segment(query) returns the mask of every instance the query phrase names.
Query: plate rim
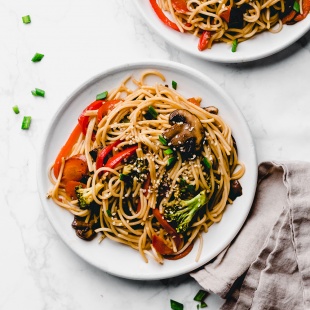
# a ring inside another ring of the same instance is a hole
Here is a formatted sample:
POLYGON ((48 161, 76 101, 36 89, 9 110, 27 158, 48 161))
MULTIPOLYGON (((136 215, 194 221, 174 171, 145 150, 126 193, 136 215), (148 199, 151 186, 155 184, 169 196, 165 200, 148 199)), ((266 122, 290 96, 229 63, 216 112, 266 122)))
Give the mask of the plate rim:
MULTIPOLYGON (((52 135, 51 131, 60 114, 66 110, 72 101, 91 85, 111 74, 116 74, 128 69, 137 70, 145 69, 147 67, 154 67, 160 71, 159 67, 163 67, 170 70, 177 70, 184 73, 194 74, 201 78, 203 83, 207 82, 231 103, 236 112, 244 121, 242 125, 247 127, 247 138, 251 143, 253 149, 252 156, 252 161, 257 165, 257 157, 253 138, 249 126, 240 110, 238 106, 222 87, 208 76, 197 70, 183 64, 167 60, 151 60, 147 59, 133 62, 129 64, 125 63, 109 68, 89 78, 83 83, 72 91, 70 95, 63 100, 51 119, 43 136, 43 141, 39 150, 38 162, 36 174, 37 174, 37 180, 38 192, 43 209, 50 223, 56 232, 59 238, 77 255, 89 264, 94 266, 99 269, 115 276, 135 280, 156 280, 174 277, 190 272, 203 265, 205 263, 196 263, 196 267, 188 267, 176 272, 169 272, 164 275, 147 274, 143 275, 132 272, 125 275, 114 271, 107 268, 103 269, 100 265, 90 261, 81 253, 60 233, 57 225, 51 220, 52 216, 51 212, 46 201, 46 196, 44 193, 43 182, 40 182, 44 172, 47 179, 48 167, 44 166, 44 151, 48 144, 48 138, 52 135)), ((229 242, 222 245, 220 250, 213 257, 217 256, 235 237, 238 233, 243 225, 250 211, 254 199, 256 188, 256 184, 252 187, 251 197, 247 211, 239 226, 235 227, 235 231, 234 235, 229 237, 229 242)), ((253 180, 257 180, 257 168, 254 172, 253 180)))

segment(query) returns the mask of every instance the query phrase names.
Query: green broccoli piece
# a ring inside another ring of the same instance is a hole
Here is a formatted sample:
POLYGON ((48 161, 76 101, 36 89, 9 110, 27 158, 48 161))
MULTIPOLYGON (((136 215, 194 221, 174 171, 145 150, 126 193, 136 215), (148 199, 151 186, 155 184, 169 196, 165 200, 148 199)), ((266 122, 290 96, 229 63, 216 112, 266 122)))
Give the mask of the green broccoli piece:
MULTIPOLYGON (((75 190, 77 198, 78 198, 79 206, 83 208, 89 208, 90 206, 90 205, 94 199, 92 192, 92 188, 84 188, 80 185, 78 186, 76 186, 75 190)), ((95 186, 95 194, 97 195, 100 190, 104 187, 104 184, 100 183, 97 183, 95 186)))
POLYGON ((169 221, 175 221, 177 225, 176 230, 179 233, 183 233, 187 231, 190 223, 193 218, 199 209, 207 203, 208 200, 204 189, 197 195, 193 198, 189 200, 182 200, 169 202, 166 206, 164 212, 164 217, 169 221))

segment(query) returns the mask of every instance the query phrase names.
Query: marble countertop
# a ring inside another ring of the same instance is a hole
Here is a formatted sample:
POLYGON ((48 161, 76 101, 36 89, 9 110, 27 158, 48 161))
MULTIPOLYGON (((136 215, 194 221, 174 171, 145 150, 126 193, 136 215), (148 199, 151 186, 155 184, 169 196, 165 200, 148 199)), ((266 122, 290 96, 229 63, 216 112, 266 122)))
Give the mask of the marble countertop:
MULTIPOLYGON (((139 14, 131 1, 121 0, 94 0, 90 1, 56 0, 8 1, 0 0, 0 159, 0 176, 1 192, 0 199, 2 235, 0 239, 1 250, 0 261, 0 309, 10 310, 21 309, 75 309, 104 309, 149 310, 170 309, 169 299, 174 299, 183 303, 186 309, 196 309, 193 297, 200 287, 192 278, 186 276, 160 281, 135 281, 114 277, 91 266, 73 253, 62 241, 50 224, 41 205, 37 190, 36 167, 38 152, 51 117, 67 97, 79 86, 91 77, 118 64, 147 59, 166 59, 186 64, 208 75, 232 97, 243 113, 253 134, 259 163, 266 160, 309 160, 310 148, 309 102, 310 60, 310 32, 283 51, 262 60, 241 64, 222 64, 205 61, 176 50, 150 29, 139 14), (23 132, 20 128, 23 115, 32 115, 31 129, 23 132), (32 97, 31 90, 37 87, 46 90, 46 98, 32 97), (36 52, 45 54, 43 61, 39 63, 30 62, 36 52), (31 24, 26 25, 22 23, 21 17, 29 14, 32 20, 31 24), (13 105, 18 105, 22 113, 15 115, 12 110, 13 105)), ((218 309, 221 301, 218 297, 211 295, 207 299, 208 309, 218 309)))

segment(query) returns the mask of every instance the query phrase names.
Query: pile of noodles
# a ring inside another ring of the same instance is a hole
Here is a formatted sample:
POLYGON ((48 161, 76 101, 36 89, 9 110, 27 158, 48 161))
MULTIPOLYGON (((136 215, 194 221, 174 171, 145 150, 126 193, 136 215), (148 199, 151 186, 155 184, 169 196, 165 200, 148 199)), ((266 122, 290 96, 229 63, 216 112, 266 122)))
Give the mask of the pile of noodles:
POLYGON ((227 204, 233 202, 229 199, 230 181, 241 178, 244 173, 244 166, 239 162, 231 130, 219 115, 211 113, 188 100, 171 87, 158 83, 151 85, 146 85, 146 77, 151 74, 159 77, 164 83, 165 77, 158 71, 145 71, 138 80, 132 77, 127 78, 115 89, 109 92, 107 99, 122 99, 98 124, 96 120, 97 111, 87 111, 86 115, 90 117, 86 135, 81 134, 68 157, 78 154, 85 154, 89 172, 87 179, 87 187, 92 188, 94 201, 99 207, 96 213, 91 209, 80 208, 77 200, 72 200, 66 193, 61 181, 65 158, 57 180, 53 176, 51 167, 49 176, 54 188, 48 193, 55 203, 81 218, 86 222, 95 221, 98 227, 96 231, 100 236, 100 240, 107 238, 126 245, 140 252, 143 259, 147 262, 147 256, 153 257, 157 262, 163 263, 163 256, 155 250, 152 244, 152 236, 156 234, 164 239, 167 245, 174 249, 173 255, 177 255, 185 251, 195 240, 200 239, 200 246, 197 255, 198 260, 202 244, 202 235, 212 223, 220 221, 227 204), (181 178, 194 187, 197 192, 205 189, 208 199, 212 197, 212 201, 207 204, 191 224, 187 232, 181 236, 183 240, 183 246, 177 249, 173 239, 153 216, 152 209, 157 208, 162 214, 167 202, 173 198, 176 187, 181 178), (179 153, 177 161, 171 169, 167 169, 167 162, 170 156, 163 152, 170 147, 164 145, 158 140, 163 131, 171 126, 168 121, 170 113, 177 109, 186 109, 199 118, 205 130, 205 138, 200 152, 195 158, 183 160, 179 153), (146 164, 145 176, 142 173, 142 179, 137 178, 129 185, 120 180, 120 175, 128 161, 124 161, 113 169, 103 167, 96 170, 96 163, 90 154, 91 150, 104 147, 116 141, 121 140, 120 144, 113 150, 114 155, 128 146, 138 145, 135 156, 143 160, 146 164), (150 105, 157 111, 158 115, 157 119, 144 119, 150 105), (146 174, 150 179, 150 185, 146 192, 143 187, 146 174), (206 169, 201 162, 205 156, 211 164, 210 169, 206 169), (96 184, 103 184, 103 189, 97 194, 95 190, 96 184), (133 82, 134 87, 127 87, 129 81, 133 82), (138 212, 137 205, 140 204, 138 212))
POLYGON ((237 39, 239 43, 248 39, 259 33, 267 30, 274 33, 280 32, 283 26, 281 18, 285 10, 285 0, 258 0, 254 1, 242 0, 238 1, 228 0, 186 0, 188 11, 181 13, 175 10, 170 0, 158 0, 159 5, 163 11, 169 12, 180 31, 191 33, 199 38, 204 31, 211 31, 211 36, 207 47, 210 48, 214 42, 225 42, 230 44, 237 39), (231 25, 223 17, 222 13, 226 11, 228 7, 242 10, 243 26, 237 28, 233 25, 231 25))

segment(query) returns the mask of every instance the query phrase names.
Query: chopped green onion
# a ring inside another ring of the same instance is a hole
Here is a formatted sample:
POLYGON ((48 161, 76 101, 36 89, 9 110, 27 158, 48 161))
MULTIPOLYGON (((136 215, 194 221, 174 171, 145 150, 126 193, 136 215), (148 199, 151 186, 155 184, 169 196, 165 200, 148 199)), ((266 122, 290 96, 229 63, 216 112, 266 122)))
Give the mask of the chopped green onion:
POLYGON ((20 113, 19 109, 17 105, 13 106, 12 108, 15 113, 15 114, 19 114, 20 113))
POLYGON ((130 181, 130 179, 129 175, 121 173, 119 177, 120 180, 126 182, 130 181))
POLYGON ((109 217, 113 217, 112 216, 111 210, 107 209, 106 211, 109 217))
POLYGON ((24 116, 22 123, 21 129, 26 130, 28 130, 30 126, 31 122, 31 116, 24 116))
POLYGON ((294 10, 299 13, 300 11, 300 6, 299 2, 295 1, 293 5, 293 10, 294 10))
POLYGON ((32 60, 33 62, 37 62, 41 61, 44 56, 44 54, 37 53, 33 56, 32 60))
POLYGON ((97 100, 102 100, 106 98, 108 94, 108 91, 105 91, 99 94, 97 94, 96 99, 97 100))
POLYGON ((172 310, 182 310, 184 309, 184 305, 183 304, 171 299, 170 301, 170 305, 172 310))
POLYGON ((231 51, 234 52, 236 52, 238 43, 238 40, 236 39, 234 39, 232 43, 232 47, 231 51))
POLYGON ((165 150, 164 151, 165 156, 166 155, 170 155, 173 154, 173 150, 169 148, 165 150))
POLYGON ((167 169, 171 169, 174 165, 177 159, 176 157, 170 157, 167 162, 167 169))
POLYGON ((173 81, 172 80, 172 85, 173 89, 175 89, 176 91, 177 87, 177 82, 173 81))
POLYGON ((211 168, 211 165, 209 161, 205 156, 202 161, 206 168, 209 169, 211 168))
POLYGON ((199 302, 203 301, 206 297, 208 293, 207 292, 203 290, 199 290, 196 295, 195 294, 194 300, 199 302))
POLYGON ((209 306, 203 301, 202 301, 200 305, 201 308, 205 308, 209 306))
POLYGON ((28 24, 32 22, 31 21, 30 15, 25 15, 27 16, 23 16, 22 19, 22 20, 24 24, 28 24))
POLYGON ((32 90, 31 93, 35 96, 45 97, 45 91, 41 89, 35 88, 35 90, 32 90))
POLYGON ((159 140, 163 145, 167 145, 168 143, 166 139, 160 135, 159 136, 159 140))
POLYGON ((148 108, 148 112, 152 117, 153 119, 157 119, 158 115, 157 111, 155 110, 153 106, 149 106, 148 108))

